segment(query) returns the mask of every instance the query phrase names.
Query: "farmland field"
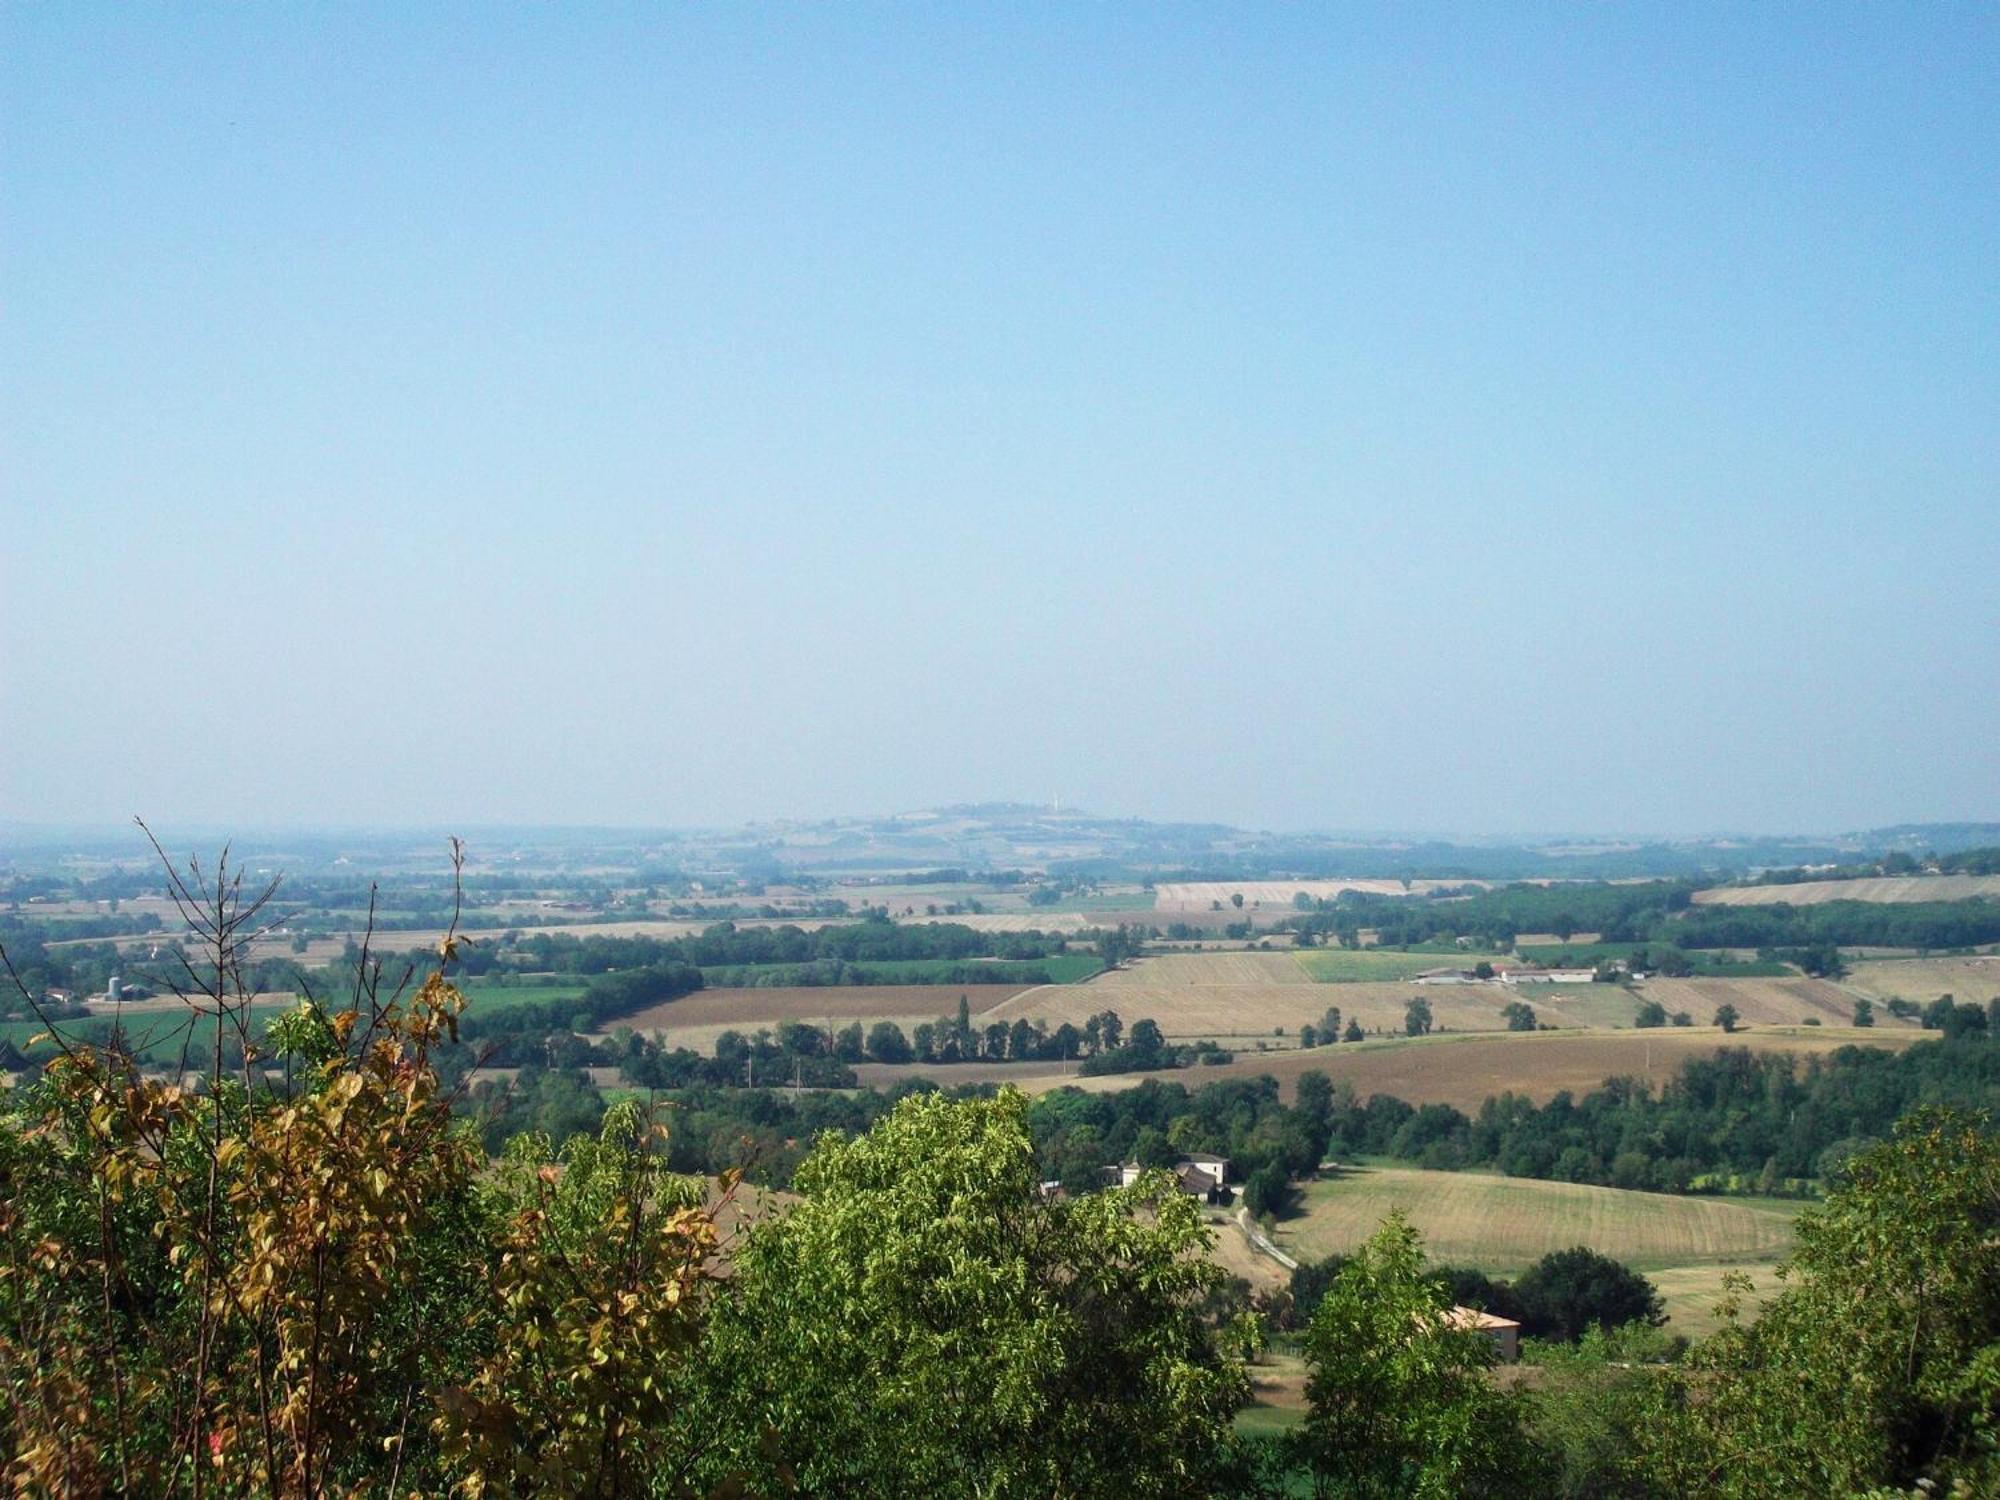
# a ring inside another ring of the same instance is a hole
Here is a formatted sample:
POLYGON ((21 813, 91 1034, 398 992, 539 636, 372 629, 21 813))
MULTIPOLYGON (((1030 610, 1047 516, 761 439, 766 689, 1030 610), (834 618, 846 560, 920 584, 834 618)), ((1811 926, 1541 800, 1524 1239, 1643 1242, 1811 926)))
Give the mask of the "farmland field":
POLYGON ((1239 1049, 1233 1062, 1152 1073, 1080 1077, 1046 1064, 862 1065, 861 1083, 884 1088, 909 1078, 926 1077, 945 1085, 981 1082, 1011 1083, 1030 1095, 1069 1085, 1093 1092, 1115 1092, 1154 1078, 1193 1090, 1211 1082, 1270 1075, 1289 1099, 1300 1075, 1313 1070, 1352 1087, 1362 1099, 1381 1092, 1414 1104, 1443 1103, 1471 1112, 1488 1098, 1509 1091, 1542 1103, 1564 1089, 1580 1097, 1613 1076, 1639 1076, 1659 1087, 1676 1074, 1684 1061, 1730 1048, 1805 1056, 1857 1045, 1899 1050, 1930 1036, 1913 1028, 1863 1030, 1848 1028, 1758 1028, 1727 1037, 1713 1027, 1638 1031, 1461 1034, 1260 1052, 1239 1049))
POLYGON ((1432 1260, 1511 1276, 1552 1251, 1583 1244, 1641 1269, 1738 1264, 1779 1258, 1791 1247, 1795 1205, 1681 1196, 1472 1173, 1393 1168, 1355 1168, 1335 1180, 1308 1184, 1301 1214, 1280 1224, 1276 1242, 1300 1260, 1356 1249, 1392 1210, 1401 1209, 1423 1236, 1432 1260))
POLYGON ((1474 954, 1443 955, 1436 953, 1413 953, 1376 949, 1352 950, 1322 949, 1298 951, 1293 959, 1312 981, 1323 983, 1408 980, 1435 969, 1447 967, 1472 967, 1482 956, 1474 954))
POLYGON ((1724 1295, 1723 1278, 1733 1271, 1749 1276, 1754 1290, 1743 1299, 1742 1316, 1744 1322, 1753 1322, 1760 1304, 1784 1288, 1770 1262, 1741 1264, 1709 1264, 1658 1269, 1646 1273, 1659 1292, 1669 1320, 1665 1331, 1694 1338, 1706 1337, 1722 1326, 1722 1321, 1714 1310, 1724 1295))
POLYGON ((1937 875, 1836 880, 1744 887, 1721 887, 1693 893, 1694 903, 1733 906, 1786 904, 1801 906, 1836 901, 1892 903, 1963 900, 1981 896, 2000 897, 2000 875, 1937 875))
MULTIPOLYGON (((1960 957, 1855 961, 1844 984, 1850 989, 1878 1000, 1899 998, 1925 1004, 1949 993, 1959 1002, 1981 1004, 2000 995, 2000 954, 1960 957)), ((1889 1018, 1878 1010, 1878 1022, 1887 1022, 1889 1018)))
POLYGON ((1176 954, 1137 960, 1105 973, 1094 982, 1098 988, 1130 987, 1149 988, 1178 985, 1308 985, 1312 982, 1289 952, 1232 951, 1176 954))
POLYGON ((1504 1030, 1502 1007, 1516 996, 1496 985, 1438 985, 1419 988, 1406 983, 1351 983, 1335 986, 1315 983, 1289 952, 1238 952, 1176 954, 1140 959, 1083 984, 1028 992, 1001 1008, 995 1019, 1042 1018, 1052 1026, 1065 1021, 1080 1024, 1091 1014, 1110 1007, 1128 1022, 1143 1017, 1153 1018, 1170 1038, 1263 1039, 1319 1022, 1330 1005, 1371 1031, 1401 1033, 1407 1001, 1419 994, 1430 1003, 1437 1025, 1455 1030, 1504 1030))
POLYGON ((1142 958, 1082 985, 1034 990, 1006 1004, 994 1018, 1077 1023, 1108 1006, 1127 1021, 1152 1017, 1170 1039, 1240 1041, 1296 1035, 1299 1026, 1318 1023, 1330 1005, 1374 1035, 1401 1035, 1407 1003, 1417 997, 1429 1003, 1437 1029, 1453 1032, 1505 1030, 1504 1006, 1517 1001, 1529 1003, 1541 1024, 1558 1028, 1630 1027, 1642 1000, 1655 998, 1671 1013, 1685 1008, 1698 1024, 1708 1024, 1720 1003, 1733 1003, 1746 1024, 1792 1025, 1815 1017, 1823 1026, 1849 1023, 1854 998, 1834 983, 1803 978, 1652 980, 1635 990, 1613 985, 1430 984, 1372 981, 1315 984, 1303 965, 1315 957, 1366 958, 1366 953, 1321 955, 1255 951, 1188 953, 1142 958))
POLYGON ((1845 1025, 1851 1022, 1855 996, 1830 981, 1799 977, 1788 979, 1648 979, 1637 990, 1644 999, 1656 1001, 1671 1014, 1686 1010, 1697 1025, 1709 1025, 1717 1008, 1725 1003, 1734 1005, 1745 1024, 1796 1024, 1813 1015, 1824 1024, 1845 1025))
MULTIPOLYGON (((1032 983, 1074 983, 1088 978, 1104 967, 1094 954, 1071 952, 1035 959, 968 958, 958 959, 865 960, 842 964, 841 976, 859 987, 916 984, 948 985, 954 971, 975 971, 984 977, 970 982, 982 985, 1011 985, 1017 989, 1032 983)), ((786 985, 788 975, 795 985, 799 969, 813 967, 810 963, 770 962, 749 964, 704 966, 703 973, 708 982, 720 987, 745 988, 767 984, 786 985)))
POLYGON ((626 1026, 643 1033, 662 1028, 676 1035, 690 1027, 754 1029, 788 1020, 816 1022, 890 1019, 906 1025, 954 1014, 960 995, 966 996, 975 1020, 1022 991, 1019 985, 904 985, 884 986, 755 987, 730 989, 707 989, 616 1019, 611 1026, 626 1026))
POLYGON ((1233 896, 1242 896, 1242 910, 1293 909, 1295 896, 1301 891, 1314 900, 1330 900, 1349 890, 1370 894, 1399 896, 1458 886, 1489 884, 1482 881, 1417 880, 1409 883, 1393 879, 1206 882, 1169 882, 1155 886, 1155 910, 1162 912, 1210 911, 1216 902, 1225 910, 1236 910, 1233 896))

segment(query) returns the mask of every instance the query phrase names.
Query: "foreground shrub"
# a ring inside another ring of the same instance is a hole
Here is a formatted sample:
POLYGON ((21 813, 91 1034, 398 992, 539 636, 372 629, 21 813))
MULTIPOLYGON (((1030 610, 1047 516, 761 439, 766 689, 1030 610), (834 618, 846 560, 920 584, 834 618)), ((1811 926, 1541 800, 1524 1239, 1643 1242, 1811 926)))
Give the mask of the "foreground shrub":
POLYGON ((1663 1383, 1647 1435, 1646 1465, 1670 1492, 1746 1499, 1891 1490, 1970 1495, 2000 1494, 2000 1148, 1983 1117, 1929 1109, 1899 1123, 1892 1141, 1850 1158, 1846 1185, 1799 1220, 1798 1247, 1786 1268, 1787 1286, 1750 1326, 1732 1325, 1696 1349, 1686 1369, 1663 1383))
POLYGON ((1160 1496, 1205 1494, 1245 1387, 1241 1364, 1203 1325, 1198 1305, 1223 1276, 1204 1256, 1207 1238, 1198 1207, 1157 1173, 1124 1190, 1047 1201, 1040 1194, 1022 1098, 1011 1089, 988 1101, 909 1097, 863 1138, 824 1137, 795 1178, 804 1199, 786 1217, 753 1229, 737 1262, 736 1282, 718 1314, 708 1362, 730 1450, 710 1464, 716 1474, 740 1467, 760 1490, 848 1496, 1160 1496))
POLYGON ((700 1191, 665 1173, 660 1132, 630 1106, 613 1113, 601 1141, 574 1143, 555 1160, 541 1138, 522 1143, 496 1173, 439 1082, 433 1055, 456 1035, 464 997, 440 976, 382 1000, 379 969, 364 965, 349 1007, 334 1013, 308 1003, 254 1036, 238 958, 263 896, 245 900, 225 874, 189 882, 168 874, 208 962, 189 966, 188 1028, 213 1040, 205 1074, 192 1084, 143 1076, 127 1054, 51 1039, 61 1055, 0 1109, 0 1437, 7 1490, 21 1494, 252 1495, 507 1493, 630 1495, 671 1491, 680 1460, 660 1385, 696 1339, 713 1279, 714 1227, 700 1191))

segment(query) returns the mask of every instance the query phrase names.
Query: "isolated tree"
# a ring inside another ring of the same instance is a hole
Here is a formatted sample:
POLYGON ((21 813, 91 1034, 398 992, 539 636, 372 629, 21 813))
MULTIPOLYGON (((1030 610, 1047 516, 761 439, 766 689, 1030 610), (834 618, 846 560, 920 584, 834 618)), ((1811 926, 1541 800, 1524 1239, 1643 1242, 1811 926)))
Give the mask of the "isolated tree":
POLYGON ((1533 1032, 1537 1027, 1537 1019, 1532 1007, 1522 1001, 1511 1001, 1502 1008, 1501 1013, 1509 1031, 1520 1032, 1533 1032))
POLYGON ((1713 1024, 1727 1033, 1732 1033, 1736 1030, 1741 1018, 1734 1004, 1724 1003, 1716 1011, 1713 1018, 1713 1024))
POLYGON ((1657 1290, 1646 1278, 1620 1262, 1584 1247, 1576 1247, 1546 1255, 1514 1282, 1513 1292, 1523 1312, 1524 1328, 1531 1334, 1575 1341, 1590 1327, 1607 1333, 1634 1321, 1653 1328, 1664 1322, 1664 1310, 1657 1290))
POLYGON ((1432 1030, 1433 1020, 1431 1008, 1427 1000, 1420 998, 1413 998, 1406 1004, 1405 1021, 1405 1030, 1407 1035, 1414 1037, 1428 1034, 1432 1030))
POLYGON ((1456 1324, 1447 1295, 1425 1266, 1420 1238, 1404 1217, 1396 1213, 1340 1269, 1314 1311, 1304 1339, 1308 1413, 1293 1440, 1297 1457, 1312 1473, 1317 1493, 1365 1500, 1531 1493, 1538 1466, 1522 1432, 1523 1402, 1487 1380, 1494 1350, 1484 1333, 1456 1324))
POLYGON ((1239 892, 1231 894, 1230 901, 1233 907, 1240 910, 1244 905, 1244 896, 1239 892))
POLYGON ((1358 1042, 1364 1040, 1365 1034, 1358 1021, 1350 1018, 1344 1031, 1342 1039, 1347 1042, 1358 1042))
POLYGON ((1133 1188, 1043 1202, 1021 1096, 1009 1089, 992 1099, 955 1102, 933 1095, 908 1097, 863 1138, 823 1137, 796 1176, 803 1199, 784 1217, 753 1227, 738 1258, 732 1302, 718 1315, 707 1368, 716 1386, 712 1419, 727 1453, 711 1462, 710 1483, 741 1469, 755 1492, 857 1496, 1163 1496, 1201 1493, 1245 1388, 1240 1365, 1211 1339, 1197 1308, 1223 1275, 1208 1259, 1200 1208, 1156 1173, 1133 1188))
POLYGON ((1875 1023, 1874 1006, 1868 998, 1858 998, 1855 1002, 1853 1009, 1852 1024, 1858 1028, 1872 1028, 1875 1023))
POLYGON ((1329 1042, 1337 1040, 1342 1032, 1342 1013, 1338 1006, 1328 1006, 1324 1012, 1318 1026, 1318 1033, 1329 1042))
POLYGON ((1638 1006, 1634 1019, 1635 1027, 1645 1029, 1662 1027, 1667 1024, 1668 1016, 1663 1006, 1657 1001, 1647 1000, 1638 1006))

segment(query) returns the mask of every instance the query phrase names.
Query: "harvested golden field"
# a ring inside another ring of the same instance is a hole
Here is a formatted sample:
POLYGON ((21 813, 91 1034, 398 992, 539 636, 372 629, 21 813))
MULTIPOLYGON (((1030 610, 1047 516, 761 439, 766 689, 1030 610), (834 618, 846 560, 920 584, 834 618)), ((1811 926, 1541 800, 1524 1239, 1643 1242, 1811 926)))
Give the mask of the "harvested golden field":
POLYGON ((1290 952, 1225 951, 1221 952, 1180 953, 1135 960, 1115 970, 1109 970, 1089 982, 1093 987, 1106 989, 1128 987, 1157 988, 1181 985, 1297 985, 1311 986, 1311 979, 1290 952))
POLYGON ((1357 1168, 1305 1188, 1303 1212, 1281 1223, 1275 1241, 1301 1261, 1356 1249, 1393 1210, 1401 1209, 1422 1234, 1431 1260, 1513 1276, 1552 1251, 1582 1244, 1640 1269, 1777 1260, 1792 1247, 1794 1206, 1714 1198, 1670 1195, 1476 1173, 1393 1168, 1357 1168))
POLYGON ((677 1033, 691 1027, 752 1029, 791 1020, 842 1025, 854 1020, 892 1019, 905 1026, 954 1014, 961 994, 967 998, 975 1019, 1023 991, 1022 985, 907 985, 711 988, 637 1012, 614 1023, 646 1034, 657 1028, 677 1033))
POLYGON ((1724 1296, 1723 1279, 1733 1271, 1749 1276, 1753 1290, 1742 1299, 1741 1320, 1752 1323, 1763 1303, 1783 1289, 1774 1264, 1767 1260, 1738 1264, 1710 1264, 1649 1270, 1646 1274, 1660 1294, 1668 1319, 1664 1331, 1697 1339, 1710 1335, 1724 1324, 1714 1311, 1724 1296))
POLYGON ((1963 900, 1981 896, 2000 897, 2000 875, 1935 875, 1822 881, 1748 887, 1723 887, 1696 892, 1692 898, 1695 903, 1734 906, 1786 904, 1800 906, 1837 901, 1896 903, 1963 900))
POLYGON ((1043 909, 1030 913, 992 913, 928 916, 920 910, 916 916, 898 916, 897 921, 903 925, 946 924, 960 925, 979 932, 1000 933, 1045 932, 1050 933, 1073 933, 1100 925, 1098 918, 1073 912, 1043 909))
POLYGON ((1161 913, 1210 912, 1217 902, 1226 911, 1238 910, 1234 897, 1242 896, 1241 911, 1293 910, 1295 896, 1301 891, 1314 900, 1333 900, 1346 891, 1395 896, 1426 893, 1431 890, 1466 885, 1484 885, 1488 882, 1419 880, 1408 883, 1393 879, 1345 879, 1329 880, 1209 882, 1168 882, 1155 887, 1154 909, 1161 913))
MULTIPOLYGON (((1897 997, 1925 1004, 1949 993, 1959 1002, 1982 1004, 2000 994, 2000 954, 1961 957, 1873 960, 1853 962, 1845 987, 1879 1001, 1897 997)), ((1878 1023, 1895 1023, 1878 1010, 1878 1023)))
POLYGON ((1408 983, 1315 984, 1290 952, 1234 952, 1177 954, 1143 958, 1082 984, 1047 988, 1022 994, 998 1009, 994 1019, 1044 1019, 1051 1027, 1066 1021, 1079 1024, 1102 1009, 1114 1009, 1127 1024, 1141 1018, 1153 1018, 1170 1038, 1226 1041, 1296 1035, 1299 1026, 1318 1023, 1330 1006, 1371 1032, 1401 1034, 1408 1000, 1420 997, 1430 1003, 1436 1026, 1456 1030, 1504 1030, 1503 1007, 1518 996, 1501 985, 1416 985, 1408 983))
POLYGON ((1803 1023, 1807 1017, 1817 1017, 1823 1024, 1844 1025, 1851 1023, 1855 996, 1830 981, 1801 978, 1712 979, 1648 979, 1637 988, 1640 998, 1658 1002, 1670 1015, 1686 1010, 1697 1026, 1710 1025, 1717 1008, 1725 1003, 1734 1005, 1744 1023, 1752 1025, 1790 1025, 1803 1023))
POLYGON ((1449 1032, 1506 1030, 1505 1006, 1526 1002, 1545 1026, 1588 1029, 1630 1027, 1643 1000, 1655 999, 1671 1013, 1686 1010, 1698 1025, 1708 1025, 1720 1004, 1733 1004, 1748 1025, 1796 1025, 1812 1017, 1829 1026, 1850 1023, 1854 996, 1831 982, 1801 978, 1650 980, 1636 990, 1610 985, 1417 984, 1412 981, 1313 982, 1306 967, 1321 955, 1309 953, 1239 951, 1170 954, 1139 959, 1084 983, 1026 992, 998 1009, 996 1019, 1025 1018, 1079 1024, 1096 1011, 1115 1009, 1126 1023, 1149 1016, 1174 1040, 1213 1039, 1223 1044, 1296 1035, 1301 1025, 1318 1023, 1329 1006, 1373 1035, 1402 1036, 1407 1002, 1416 997, 1430 1004, 1435 1028, 1449 1032))

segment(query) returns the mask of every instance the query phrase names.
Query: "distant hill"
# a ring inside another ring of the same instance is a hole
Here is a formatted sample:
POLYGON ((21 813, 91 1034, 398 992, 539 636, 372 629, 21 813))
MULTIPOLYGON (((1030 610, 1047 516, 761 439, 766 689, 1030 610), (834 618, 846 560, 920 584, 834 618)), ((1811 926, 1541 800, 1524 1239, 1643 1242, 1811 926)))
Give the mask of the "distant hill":
MULTIPOLYGON (((1681 840, 1555 835, 1516 838, 1276 833, 1207 822, 1158 822, 1012 803, 959 804, 886 816, 764 823, 736 829, 464 828, 475 869, 706 872, 775 883, 790 873, 888 875, 915 870, 1040 870, 1098 880, 1401 879, 1458 880, 1698 878, 1722 880, 1767 870, 1850 864, 1892 853, 1943 854, 2000 843, 2000 823, 1903 824, 1834 836, 1730 835, 1681 840)), ((278 863, 296 874, 321 869, 418 872, 447 869, 441 830, 300 830, 247 832, 235 839, 236 854, 255 863, 278 863)), ((150 865, 150 854, 134 830, 71 830, 0 824, 0 872, 35 869, 69 856, 119 865, 150 865)), ((187 830, 162 829, 170 848, 190 843, 187 830)))

